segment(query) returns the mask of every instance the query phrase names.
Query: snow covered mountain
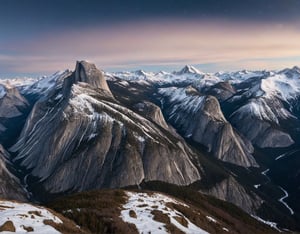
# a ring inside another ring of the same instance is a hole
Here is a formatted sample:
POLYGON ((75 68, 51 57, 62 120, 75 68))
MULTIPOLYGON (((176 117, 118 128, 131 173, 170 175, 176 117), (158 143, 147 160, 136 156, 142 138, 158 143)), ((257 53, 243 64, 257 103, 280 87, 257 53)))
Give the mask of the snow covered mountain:
MULTIPOLYGON (((252 170, 253 176, 256 178, 251 186, 260 185, 255 191, 262 199, 279 201, 283 198, 295 207, 300 208, 298 204, 299 188, 299 158, 297 154, 300 144, 300 110, 299 101, 300 75, 298 67, 290 68, 279 71, 254 71, 220 72, 213 74, 206 74, 187 67, 178 72, 160 72, 156 74, 145 72, 142 80, 133 74, 127 73, 126 82, 127 89, 134 86, 138 89, 142 89, 145 95, 140 92, 128 94, 124 88, 116 83, 124 82, 124 78, 118 74, 108 74, 116 79, 120 78, 120 81, 110 81, 114 88, 120 90, 129 98, 151 96, 150 101, 156 102, 161 108, 167 122, 173 126, 189 143, 196 147, 205 147, 205 151, 226 162, 248 167, 257 165, 269 168, 269 173, 274 180, 275 186, 279 185, 288 190, 288 196, 280 190, 274 188, 273 194, 279 193, 274 200, 264 192, 269 190, 270 183, 262 182, 262 178, 252 170), (288 157, 281 158, 281 162, 274 159, 282 155, 288 155, 288 157), (206 109, 204 103, 210 103, 206 109)), ((215 191, 215 196, 222 198, 227 188, 231 190, 232 183, 228 183, 230 176, 205 191, 215 191)), ((235 175, 239 174, 237 180, 245 186, 247 180, 252 180, 247 176, 241 176, 239 171, 234 170, 235 175)), ((242 207, 246 207, 241 200, 235 198, 231 200, 242 207)), ((289 214, 289 209, 282 207, 285 212, 289 214)), ((225 200, 230 200, 228 193, 225 200)), ((121 100, 126 101, 121 97, 117 97, 121 100)))
POLYGON ((4 198, 37 200, 41 202, 51 200, 62 195, 95 189, 128 187, 147 188, 153 183, 163 182, 191 188, 195 191, 212 195, 222 200, 236 204, 245 211, 263 220, 271 220, 281 226, 299 230, 297 222, 300 218, 298 200, 299 192, 299 158, 297 154, 300 150, 300 69, 296 67, 279 71, 251 71, 204 73, 191 66, 186 66, 179 71, 154 73, 143 71, 107 73, 97 69, 96 65, 83 61, 76 63, 75 70, 58 72, 51 76, 37 79, 13 80, 1 80, 0 85, 0 142, 3 146, 0 159, 0 181, 6 182, 0 186, 0 197, 4 198))
POLYGON ((187 185, 201 178, 197 167, 192 163, 193 153, 180 137, 175 136, 169 129, 163 129, 127 108, 123 106, 115 100, 101 72, 92 65, 85 62, 79 62, 76 67, 75 72, 65 79, 63 85, 57 87, 47 97, 36 102, 29 116, 22 132, 16 144, 9 149, 15 156, 12 160, 30 172, 28 179, 33 181, 32 186, 37 190, 41 189, 54 194, 69 191, 78 191, 106 187, 121 187, 139 184, 144 180, 159 180, 182 185, 187 185), (44 142, 42 148, 39 142, 44 142))
POLYGON ((277 72, 273 71, 248 71, 232 72, 228 73, 224 72, 220 72, 213 74, 205 74, 190 66, 186 66, 181 71, 172 73, 162 72, 156 74, 144 72, 142 76, 137 76, 135 71, 134 73, 127 72, 125 77, 122 73, 108 74, 134 83, 142 81, 146 81, 150 84, 157 84, 165 86, 171 86, 190 85, 203 95, 213 95, 219 100, 225 115, 235 128, 254 144, 262 148, 271 147, 288 147, 295 143, 292 137, 284 123, 289 121, 298 122, 296 116, 299 112, 299 108, 297 102, 300 92, 300 78, 299 68, 286 69, 277 72), (248 129, 249 118, 256 120, 257 129, 248 129), (230 112, 227 111, 229 105, 230 112))
POLYGON ((173 72, 171 73, 162 71, 157 73, 149 72, 147 72, 140 70, 132 72, 122 72, 110 73, 106 73, 105 72, 106 76, 119 78, 123 80, 127 80, 128 81, 141 83, 142 81, 146 82, 150 84, 158 84, 162 85, 171 84, 190 84, 201 78, 203 78, 203 80, 211 80, 210 76, 207 75, 201 72, 197 69, 191 66, 185 66, 183 69, 177 72, 173 72))
POLYGON ((185 137, 190 138, 194 141, 202 144, 208 148, 208 152, 212 152, 218 159, 245 167, 253 166, 257 166, 255 160, 251 155, 253 152, 253 148, 250 142, 245 139, 242 139, 234 130, 230 124, 225 118, 221 110, 217 99, 212 96, 206 96, 200 95, 193 87, 181 88, 170 87, 172 88, 162 88, 158 91, 162 96, 162 105, 168 119, 177 129, 183 133, 185 137))

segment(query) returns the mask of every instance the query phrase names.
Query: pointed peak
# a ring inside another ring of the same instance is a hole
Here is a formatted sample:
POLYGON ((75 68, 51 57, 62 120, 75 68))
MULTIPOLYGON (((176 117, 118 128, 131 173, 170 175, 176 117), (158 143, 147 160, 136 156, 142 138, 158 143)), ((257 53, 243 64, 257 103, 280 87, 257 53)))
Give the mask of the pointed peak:
POLYGON ((155 74, 157 76, 161 76, 170 75, 170 73, 165 71, 160 71, 155 74))
POLYGON ((204 73, 200 71, 196 68, 192 66, 188 65, 184 66, 179 72, 176 73, 181 74, 189 74, 187 73, 192 74, 202 74, 204 73))
POLYGON ((112 95, 107 83, 104 77, 104 73, 96 67, 96 65, 83 60, 82 61, 78 61, 77 60, 75 69, 72 75, 63 80, 65 81, 64 82, 63 87, 64 91, 63 92, 65 96, 69 94, 70 91, 73 84, 76 83, 81 82, 86 83, 95 88, 98 88, 106 91, 111 95, 112 95))
POLYGON ((134 72, 136 73, 134 74, 142 76, 147 76, 147 72, 146 72, 143 70, 138 70, 134 72))
POLYGON ((299 66, 295 66, 291 69, 293 70, 299 73, 300 73, 300 67, 299 66))
POLYGON ((95 65, 95 64, 89 62, 85 60, 80 60, 82 61, 76 61, 76 66, 75 71, 83 68, 84 70, 88 70, 93 69, 98 70, 95 65))
POLYGON ((292 67, 294 68, 286 68, 280 71, 279 72, 279 73, 284 74, 288 77, 293 78, 291 77, 298 78, 299 78, 300 72, 300 68, 297 66, 292 67))

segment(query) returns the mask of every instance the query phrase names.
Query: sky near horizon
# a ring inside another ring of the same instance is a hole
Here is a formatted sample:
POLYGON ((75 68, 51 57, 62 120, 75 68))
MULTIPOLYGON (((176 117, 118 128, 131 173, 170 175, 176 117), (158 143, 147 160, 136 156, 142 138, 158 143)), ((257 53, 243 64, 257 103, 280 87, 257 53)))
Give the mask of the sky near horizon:
POLYGON ((142 69, 152 71, 166 70, 167 71, 179 69, 186 64, 190 64, 206 72, 227 71, 245 69, 278 69, 300 65, 300 0, 167 0, 153 1, 131 0, 124 1, 108 0, 0 0, 0 78, 20 76, 34 76, 51 74, 58 70, 74 69, 76 60, 87 60, 93 62, 100 68, 107 71, 129 70, 142 69))

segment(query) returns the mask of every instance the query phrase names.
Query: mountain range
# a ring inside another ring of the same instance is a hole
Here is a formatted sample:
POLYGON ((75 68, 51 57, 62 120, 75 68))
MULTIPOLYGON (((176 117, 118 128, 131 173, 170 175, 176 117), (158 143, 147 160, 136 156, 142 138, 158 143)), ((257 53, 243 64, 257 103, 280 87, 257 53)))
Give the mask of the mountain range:
MULTIPOLYGON (((74 71, 67 70, 37 79, 0 80, 0 199, 14 200, 41 204, 56 211, 70 222, 74 222, 82 228, 81 232, 129 232, 214 233, 268 233, 300 231, 299 181, 300 121, 300 69, 295 67, 277 71, 249 71, 205 73, 191 66, 185 66, 182 70, 173 72, 146 72, 141 70, 130 72, 104 72, 88 61, 77 61, 74 71), (105 199, 99 199, 100 195, 106 197, 114 209, 109 216, 105 215, 106 205, 93 204, 94 200, 105 204, 105 199), (138 220, 146 220, 147 212, 154 224, 144 228, 138 220), (93 219, 101 220, 101 227, 93 225, 93 219), (153 207, 151 212, 145 207, 153 207), (139 205, 139 199, 145 200, 139 205)), ((68 233, 60 227, 58 231, 68 233)), ((74 223, 66 228, 74 228, 74 223)))

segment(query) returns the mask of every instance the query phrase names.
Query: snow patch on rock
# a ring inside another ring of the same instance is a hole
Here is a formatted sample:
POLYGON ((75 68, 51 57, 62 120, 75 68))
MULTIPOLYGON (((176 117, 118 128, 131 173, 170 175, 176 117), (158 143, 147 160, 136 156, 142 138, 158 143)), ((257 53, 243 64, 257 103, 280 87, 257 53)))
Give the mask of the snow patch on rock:
POLYGON ((139 233, 168 233, 164 223, 159 222, 154 220, 154 216, 151 211, 157 210, 167 215, 170 219, 170 222, 180 230, 185 233, 196 234, 205 234, 209 233, 192 223, 188 218, 178 211, 170 208, 167 205, 167 203, 172 203, 179 204, 185 206, 186 205, 174 199, 164 195, 155 193, 155 194, 140 193, 132 192, 126 192, 128 199, 127 203, 123 206, 123 210, 121 212, 121 218, 126 222, 135 224, 136 228, 138 229, 139 233), (184 218, 188 223, 187 227, 180 224, 174 217, 178 217, 178 216, 184 218), (136 217, 131 216, 129 212, 134 212, 136 215, 136 217))
POLYGON ((24 203, 20 203, 8 201, 0 201, 0 226, 4 224, 5 222, 10 221, 12 222, 16 230, 16 233, 28 233, 25 229, 30 227, 34 230, 30 233, 50 233, 52 234, 61 233, 51 226, 44 223, 44 221, 48 220, 58 224, 63 223, 60 219, 45 208, 39 207, 24 203))

